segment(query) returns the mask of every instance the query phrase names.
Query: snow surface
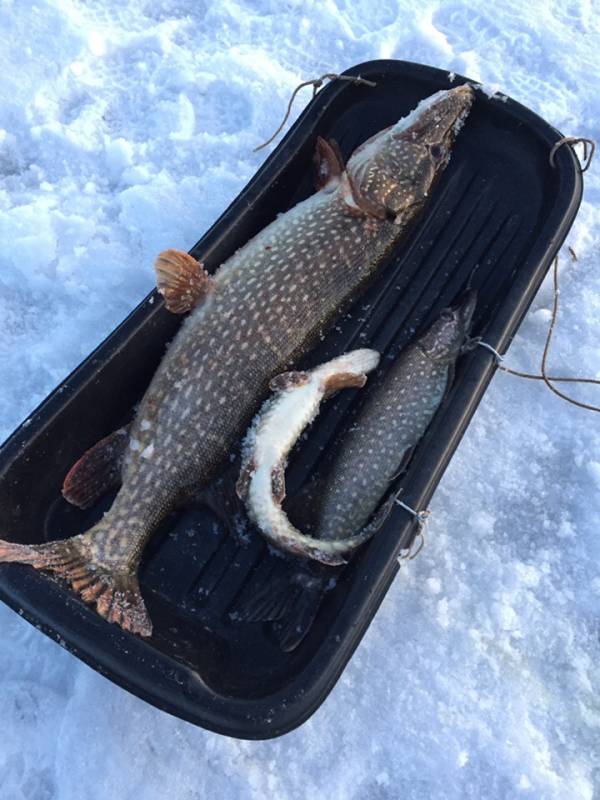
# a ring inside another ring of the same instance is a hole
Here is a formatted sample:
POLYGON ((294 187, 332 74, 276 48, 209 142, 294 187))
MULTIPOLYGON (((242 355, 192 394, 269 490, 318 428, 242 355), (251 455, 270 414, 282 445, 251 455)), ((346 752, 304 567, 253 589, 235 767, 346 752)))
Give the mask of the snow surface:
MULTIPOLYGON (((0 795, 3 800, 58 800, 248 798, 568 798, 600 797, 600 730, 598 617, 600 610, 600 433, 596 416, 562 404, 545 389, 498 374, 435 495, 424 553, 402 570, 344 675, 321 709, 300 729, 279 740, 254 744, 222 738, 170 718, 113 686, 10 612, 0 607, 0 795)), ((152 259, 162 247, 189 247, 243 187, 265 155, 251 150, 277 127, 291 91, 301 80, 377 57, 399 57, 468 75, 527 104, 566 133, 600 137, 600 21, 596 0, 531 0, 521 3, 325 0, 304 2, 175 0, 0 0, 0 434, 7 435, 138 302, 153 284, 152 259)), ((587 175, 585 199, 569 240, 580 261, 562 260, 562 313, 552 362, 600 376, 600 162, 587 175)), ((552 296, 547 280, 510 351, 510 363, 524 369, 537 363, 552 296)))

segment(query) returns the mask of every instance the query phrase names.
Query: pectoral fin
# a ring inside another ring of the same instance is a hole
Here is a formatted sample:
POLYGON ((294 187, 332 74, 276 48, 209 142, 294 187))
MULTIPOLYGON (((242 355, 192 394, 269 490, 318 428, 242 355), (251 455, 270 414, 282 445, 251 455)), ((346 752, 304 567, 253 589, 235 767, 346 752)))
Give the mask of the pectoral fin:
POLYGON ((160 253, 156 260, 155 265, 158 292, 164 297, 167 309, 173 313, 180 314, 186 313, 199 304, 207 295, 210 291, 212 286, 212 279, 200 263, 187 253, 173 249, 169 249, 160 253))
POLYGON ((364 374, 357 375, 350 373, 338 373, 327 378, 325 382, 325 396, 328 397, 338 391, 345 388, 362 388, 366 383, 368 377, 364 374))
POLYGON ((344 166, 343 161, 339 147, 336 142, 332 140, 328 141, 319 136, 317 140, 314 157, 315 175, 315 187, 317 191, 327 187, 331 184, 334 186, 344 170, 344 166))
POLYGON ((84 453, 71 468, 64 480, 62 491, 63 497, 70 503, 83 509, 90 507, 105 493, 120 484, 123 460, 129 440, 129 426, 119 429, 102 439, 84 453))

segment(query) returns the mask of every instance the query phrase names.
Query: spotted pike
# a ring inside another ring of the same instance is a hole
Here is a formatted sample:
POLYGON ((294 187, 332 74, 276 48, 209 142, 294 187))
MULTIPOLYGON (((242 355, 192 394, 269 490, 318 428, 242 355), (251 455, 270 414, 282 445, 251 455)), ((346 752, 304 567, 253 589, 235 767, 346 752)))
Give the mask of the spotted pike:
MULTIPOLYGON (((424 434, 439 406, 452 379, 455 364, 469 332, 477 295, 470 289, 460 304, 444 311, 428 330, 401 353, 383 379, 373 385, 350 428, 344 435, 324 479, 317 484, 315 496, 317 508, 314 537, 298 532, 290 525, 285 531, 286 537, 280 537, 279 546, 291 552, 329 564, 338 564, 377 530, 389 512, 394 499, 390 497, 373 519, 374 513, 404 460, 424 434)), ((287 610, 287 619, 279 623, 280 638, 286 649, 293 649, 312 621, 323 593, 324 587, 331 577, 329 570, 305 569, 301 567, 291 575, 293 608, 287 610)), ((251 599, 239 615, 245 619, 271 618, 275 602, 279 613, 286 609, 280 598, 273 598, 273 587, 265 586, 264 590, 251 599)), ((280 519, 274 518, 279 527, 283 527, 280 519)))
POLYGON ((142 636, 151 635, 152 626, 139 590, 137 572, 143 548, 160 521, 190 493, 213 480, 240 438, 267 391, 270 378, 293 365, 374 274, 420 212, 435 181, 448 162, 455 137, 469 111, 474 96, 471 87, 463 86, 428 97, 404 120, 372 137, 352 154, 345 169, 332 146, 319 139, 319 190, 271 223, 229 259, 211 276, 187 254, 169 249, 157 259, 158 285, 169 309, 177 313, 192 311, 180 328, 142 400, 130 430, 118 432, 91 449, 71 471, 62 493, 71 501, 83 505, 94 501, 114 480, 121 478, 121 488, 107 514, 87 532, 70 539, 34 546, 0 541, 0 561, 20 562, 59 574, 106 619, 142 636))

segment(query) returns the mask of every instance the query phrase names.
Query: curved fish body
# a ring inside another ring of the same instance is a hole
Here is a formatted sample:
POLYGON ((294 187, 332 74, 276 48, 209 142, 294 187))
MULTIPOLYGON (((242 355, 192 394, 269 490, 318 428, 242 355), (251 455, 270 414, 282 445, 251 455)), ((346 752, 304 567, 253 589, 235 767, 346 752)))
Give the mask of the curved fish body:
POLYGON ((321 542, 303 534, 293 527, 281 506, 285 493, 285 470, 289 453, 303 431, 314 419, 324 398, 342 388, 355 387, 361 388, 366 383, 366 374, 375 368, 379 361, 379 354, 373 350, 359 349, 338 357, 308 372, 283 373, 270 382, 277 394, 265 402, 252 424, 244 442, 241 474, 237 487, 238 496, 245 501, 250 516, 265 537, 274 545, 290 552, 310 556, 327 563, 339 563, 335 558, 335 543, 332 554, 321 548, 321 542))
MULTIPOLYGON (((374 384, 350 428, 344 435, 325 477, 316 487, 319 494, 315 526, 317 533, 315 537, 303 535, 297 541, 285 542, 287 551, 326 563, 339 563, 379 528, 390 509, 393 497, 373 516, 405 458, 422 437, 439 407, 452 379, 455 364, 469 332, 477 296, 471 289, 458 307, 445 310, 427 332, 404 350, 381 381, 374 384), (321 557, 322 553, 335 553, 339 561, 321 557)), ((289 609, 278 600, 278 611, 288 616, 277 623, 283 649, 293 649, 304 635, 316 612, 326 585, 332 576, 327 571, 301 567, 291 575, 293 605, 289 609)), ((245 619, 269 618, 274 603, 266 586, 262 595, 252 598, 241 615, 245 619)))
MULTIPOLYGON (((164 357, 140 405, 129 433, 128 446, 119 452, 120 490, 105 517, 86 533, 72 539, 34 546, 0 542, 0 561, 16 561, 51 571, 66 579, 85 601, 95 604, 100 615, 130 631, 147 636, 153 630, 137 583, 137 570, 144 545, 162 519, 191 492, 213 480, 239 440, 268 389, 270 378, 293 365, 369 280, 418 215, 436 179, 448 162, 455 137, 472 104, 473 90, 464 85, 426 99, 409 116, 357 149, 344 169, 331 147, 320 143, 322 189, 275 220, 223 264, 212 277, 187 255, 167 250, 157 261, 159 287, 172 311, 191 311, 164 357)), ((97 452, 70 471, 67 498, 77 502, 77 475, 84 475, 89 489, 91 466, 102 460, 97 452)), ((98 477, 98 487, 104 487, 104 478, 98 477)))

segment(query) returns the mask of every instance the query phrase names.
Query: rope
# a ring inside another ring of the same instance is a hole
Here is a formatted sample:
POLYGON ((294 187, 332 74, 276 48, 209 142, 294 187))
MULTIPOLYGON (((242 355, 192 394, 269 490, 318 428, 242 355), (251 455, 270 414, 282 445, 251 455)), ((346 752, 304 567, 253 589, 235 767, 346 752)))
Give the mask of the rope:
MULTIPOLYGON (((544 348, 541 365, 541 374, 545 384, 557 396, 578 407, 600 413, 600 407, 579 401, 566 395, 553 386, 546 372, 548 357, 553 334, 555 328, 558 310, 559 300, 558 267, 558 256, 554 260, 553 275, 553 282, 554 296, 552 317, 544 348)), ((578 378, 575 382, 583 382, 600 384, 598 380, 578 378)))
MULTIPOLYGON (((558 254, 553 263, 553 305, 550 324, 546 337, 540 367, 540 374, 534 374, 513 369, 505 365, 503 356, 492 346, 480 338, 474 338, 466 343, 465 350, 477 345, 492 353, 496 360, 498 369, 510 374, 524 379, 541 381, 558 397, 580 408, 600 413, 600 407, 579 401, 563 393, 552 384, 558 382, 600 385, 600 380, 590 378, 548 375, 547 366, 552 338, 556 327, 559 304, 558 254)), ((415 518, 419 527, 416 536, 406 554, 399 556, 397 561, 412 560, 418 556, 425 544, 424 529, 430 516, 430 511, 416 511, 396 497, 395 502, 415 518), (418 536, 420 540, 418 546, 413 549, 418 536)), ((549 155, 550 165, 555 169, 555 156, 558 150, 566 144, 570 145, 583 144, 583 163, 580 167, 581 174, 588 170, 595 152, 595 141, 582 137, 563 137, 554 144, 549 155)), ((578 260, 575 252, 570 246, 569 251, 574 262, 578 260)), ((470 286, 473 275, 469 279, 470 286)))
POLYGON ((553 306, 550 325, 547 333, 541 361, 540 374, 535 374, 524 372, 505 366, 503 357, 489 344, 481 340, 473 340, 473 343, 491 352, 496 358, 498 369, 512 375, 526 379, 542 381, 555 394, 562 399, 580 408, 600 413, 600 407, 582 402, 565 394, 555 387, 553 383, 562 382, 600 385, 600 380, 591 378, 547 375, 547 364, 553 335, 556 326, 559 303, 558 254, 553 261, 553 306))
POLYGON ((366 85, 371 87, 375 87, 377 83, 358 77, 350 76, 333 73, 326 73, 318 78, 302 82, 295 88, 290 98, 283 120, 270 138, 258 146, 254 148, 253 152, 257 152, 267 146, 274 140, 284 127, 290 115, 292 106, 296 96, 301 89, 309 85, 313 85, 313 99, 322 86, 325 80, 338 80, 347 81, 356 84, 366 85))

